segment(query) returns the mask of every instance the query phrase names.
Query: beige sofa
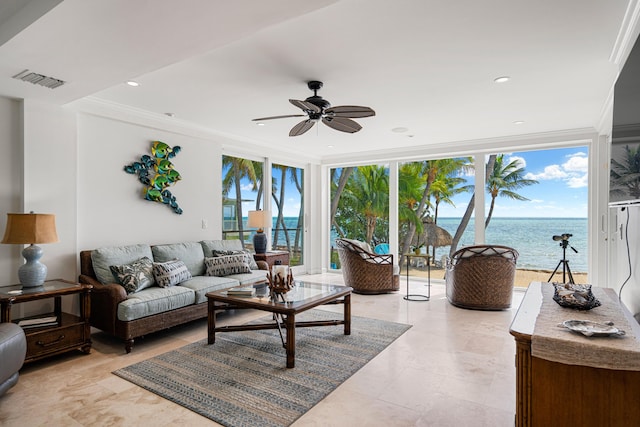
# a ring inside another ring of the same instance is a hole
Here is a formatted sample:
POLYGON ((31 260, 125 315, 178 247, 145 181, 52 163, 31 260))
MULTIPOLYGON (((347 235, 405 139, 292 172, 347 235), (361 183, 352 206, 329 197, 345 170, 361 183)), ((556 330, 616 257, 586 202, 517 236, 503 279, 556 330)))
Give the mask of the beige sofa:
POLYGON ((207 316, 207 293, 213 291, 241 285, 245 286, 266 284, 268 265, 264 262, 256 263, 248 252, 242 254, 241 242, 232 240, 209 240, 198 242, 186 242, 154 246, 143 244, 101 248, 80 252, 81 272, 79 282, 92 285, 90 317, 92 326, 125 341, 125 349, 127 353, 131 351, 135 338, 207 316), (163 265, 179 266, 171 278, 175 283, 165 283, 166 277, 158 278, 156 268, 163 265), (220 270, 215 265, 207 271, 207 263, 223 261, 227 262, 227 258, 240 265, 224 264, 225 271, 220 270), (147 266, 149 262, 153 264, 154 279, 149 279, 147 266), (244 272, 226 275, 235 269, 244 272), (220 271, 225 274, 208 276, 207 272, 215 274, 220 271), (132 282, 141 289, 132 289, 132 282), (240 257, 246 262, 239 262, 240 257))

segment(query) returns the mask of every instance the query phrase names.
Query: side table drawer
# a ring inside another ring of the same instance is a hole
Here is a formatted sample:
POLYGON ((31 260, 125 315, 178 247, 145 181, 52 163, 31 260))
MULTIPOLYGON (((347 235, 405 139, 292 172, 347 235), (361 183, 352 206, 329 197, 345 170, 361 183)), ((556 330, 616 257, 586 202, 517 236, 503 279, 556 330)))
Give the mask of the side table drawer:
POLYGON ((27 335, 27 358, 34 358, 44 354, 55 352, 70 347, 83 345, 83 324, 77 324, 64 327, 53 328, 27 335))

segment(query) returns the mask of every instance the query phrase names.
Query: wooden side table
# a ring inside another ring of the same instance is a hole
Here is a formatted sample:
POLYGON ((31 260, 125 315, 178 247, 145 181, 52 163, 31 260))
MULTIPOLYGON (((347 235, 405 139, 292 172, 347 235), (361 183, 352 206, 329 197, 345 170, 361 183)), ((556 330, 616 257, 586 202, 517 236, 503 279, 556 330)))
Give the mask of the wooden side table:
POLYGON ((48 317, 55 317, 55 321, 39 326, 23 326, 27 341, 27 350, 25 362, 30 362, 54 355, 78 349, 86 354, 90 353, 91 348, 90 325, 90 293, 92 286, 59 279, 44 281, 43 286, 32 288, 24 288, 20 285, 0 287, 0 294, 1 322, 11 322, 11 307, 16 304, 52 298, 54 299, 54 312, 35 316, 25 319, 13 319, 16 324, 26 320, 41 319, 48 317), (62 311, 62 296, 77 295, 80 303, 80 316, 73 315, 62 311))
POLYGON ((264 261, 268 264, 270 269, 277 261, 281 261, 279 262, 284 265, 289 265, 289 252, 285 251, 267 251, 266 253, 258 254, 253 254, 255 261, 264 261))

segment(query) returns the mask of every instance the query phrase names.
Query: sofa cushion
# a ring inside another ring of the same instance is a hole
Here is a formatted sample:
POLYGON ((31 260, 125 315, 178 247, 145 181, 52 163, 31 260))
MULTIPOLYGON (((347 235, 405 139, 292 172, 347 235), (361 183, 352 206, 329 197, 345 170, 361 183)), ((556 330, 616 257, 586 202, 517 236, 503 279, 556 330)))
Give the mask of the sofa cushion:
POLYGON ((251 270, 255 270, 259 269, 258 265, 250 252, 245 250, 239 251, 231 250, 229 251, 213 251, 213 257, 221 257, 231 255, 244 255, 245 262, 248 264, 251 270))
POLYGON ((205 257, 210 257, 214 256, 213 251, 241 251, 244 249, 241 241, 236 239, 237 240, 204 240, 200 242, 202 246, 204 251, 205 257))
POLYGON ((244 253, 237 254, 205 258, 206 272, 206 276, 227 276, 232 274, 249 273, 251 272, 250 266, 247 262, 246 257, 244 253))
POLYGON ((113 265, 109 267, 113 275, 117 280, 125 289, 129 293, 134 293, 146 288, 153 286, 155 283, 152 269, 153 265, 152 261, 147 257, 143 257, 129 264, 119 265, 113 265))
POLYGON ((195 291, 195 304, 203 303, 207 301, 206 294, 210 292, 228 288, 238 286, 238 281, 231 276, 224 277, 208 276, 196 276, 191 279, 183 282, 177 287, 185 287, 195 291))
POLYGON ((175 286, 164 288, 154 286, 129 295, 127 299, 118 304, 117 313, 118 319, 122 321, 129 321, 141 318, 194 304, 195 300, 195 292, 188 288, 180 286, 175 286))
POLYGON ((152 259, 153 255, 150 246, 145 244, 138 244, 132 245, 112 247, 105 247, 96 249, 91 252, 92 265, 97 279, 103 284, 114 283, 118 283, 109 266, 116 265, 120 265, 129 264, 144 257, 152 259))
POLYGON ((160 263, 153 263, 153 269, 152 269, 154 278, 159 287, 164 287, 173 286, 192 278, 192 276, 184 262, 180 260, 173 260, 160 263))
POLYGON ((205 270, 204 261, 204 252, 201 244, 197 242, 184 242, 181 243, 158 245, 152 247, 153 258, 155 262, 165 262, 173 260, 180 260, 184 262, 192 276, 197 276, 204 275, 205 270))

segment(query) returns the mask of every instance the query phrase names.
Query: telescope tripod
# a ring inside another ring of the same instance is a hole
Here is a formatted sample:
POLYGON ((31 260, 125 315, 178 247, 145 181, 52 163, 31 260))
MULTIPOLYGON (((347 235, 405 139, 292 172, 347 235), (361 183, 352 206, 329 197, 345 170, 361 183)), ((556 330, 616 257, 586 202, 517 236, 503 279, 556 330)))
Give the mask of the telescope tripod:
POLYGON ((562 283, 567 284, 566 280, 567 274, 569 279, 569 284, 575 284, 573 276, 569 266, 569 262, 566 258, 566 249, 568 245, 575 253, 579 252, 574 248, 568 244, 568 240, 562 240, 560 245, 563 249, 563 256, 556 267, 551 275, 547 281, 550 282, 562 264, 562 283))

